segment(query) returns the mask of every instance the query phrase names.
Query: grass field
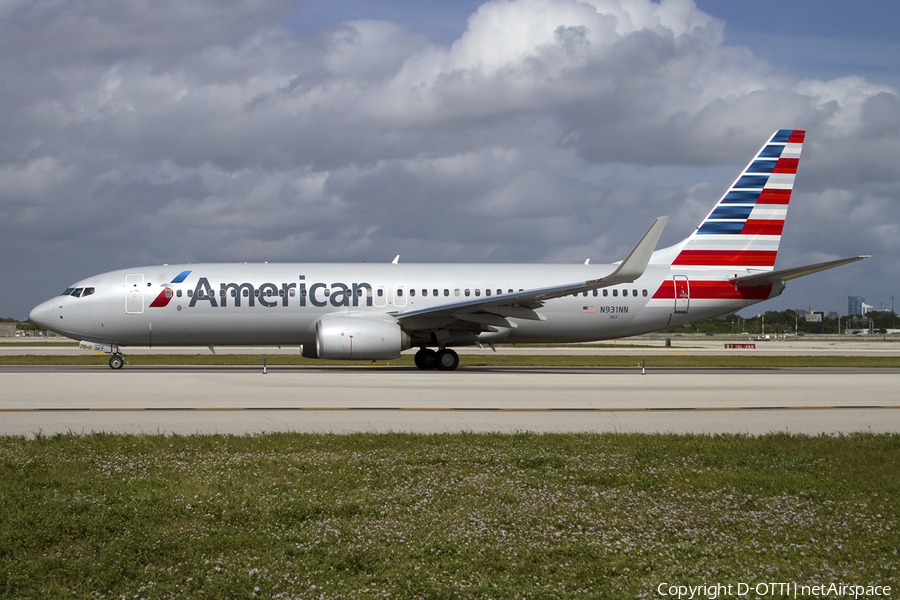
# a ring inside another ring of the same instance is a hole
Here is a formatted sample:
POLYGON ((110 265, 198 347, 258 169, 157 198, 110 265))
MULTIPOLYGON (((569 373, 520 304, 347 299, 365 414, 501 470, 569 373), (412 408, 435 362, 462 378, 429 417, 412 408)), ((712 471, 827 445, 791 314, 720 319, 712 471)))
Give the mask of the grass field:
POLYGON ((392 435, 139 436, 98 434, 0 439, 0 598, 658 598, 657 585, 777 582, 900 585, 900 436, 863 434, 841 437, 761 436, 535 435, 392 435))
MULTIPOLYGON (((746 356, 730 355, 716 356, 704 355, 696 356, 673 354, 648 356, 636 353, 632 355, 583 356, 579 355, 512 355, 492 354, 460 356, 460 368, 483 366, 508 367, 520 366, 571 367, 638 367, 645 363, 647 367, 774 368, 824 368, 831 367, 854 368, 900 368, 900 356, 746 356)), ((126 365, 171 365, 232 366, 245 365, 262 366, 264 357, 268 366, 352 366, 369 365, 372 361, 330 361, 304 358, 298 355, 276 355, 202 354, 140 355, 127 356, 126 365)), ((0 356, 0 365, 107 365, 108 356, 87 354, 81 355, 26 355, 0 356)), ((414 366, 413 356, 405 355, 392 361, 377 361, 380 366, 414 366)))

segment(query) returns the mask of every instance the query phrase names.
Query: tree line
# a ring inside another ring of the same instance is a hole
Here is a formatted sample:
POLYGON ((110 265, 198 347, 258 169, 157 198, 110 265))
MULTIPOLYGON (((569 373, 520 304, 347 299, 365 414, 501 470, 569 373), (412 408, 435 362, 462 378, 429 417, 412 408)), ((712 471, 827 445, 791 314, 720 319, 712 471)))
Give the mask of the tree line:
POLYGON ((848 325, 857 325, 851 331, 867 330, 869 319, 873 322, 874 332, 883 334, 892 329, 900 329, 900 319, 894 312, 872 312, 861 318, 842 316, 835 318, 826 317, 820 322, 808 321, 794 310, 789 309, 781 311, 767 311, 751 317, 742 317, 736 314, 710 319, 699 320, 679 327, 665 330, 669 333, 750 334, 754 335, 767 334, 832 334, 843 333, 848 329, 848 325))

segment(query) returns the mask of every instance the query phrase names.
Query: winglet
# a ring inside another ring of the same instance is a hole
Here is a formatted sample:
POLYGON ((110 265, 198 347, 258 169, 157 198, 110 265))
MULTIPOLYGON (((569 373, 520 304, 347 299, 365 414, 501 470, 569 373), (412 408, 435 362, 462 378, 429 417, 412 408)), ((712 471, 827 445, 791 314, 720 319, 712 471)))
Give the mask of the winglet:
POLYGON ((399 254, 395 256, 396 257, 392 260, 392 264, 399 264, 399 260, 400 256, 399 254))
POLYGON ((639 278, 644 272, 656 247, 667 222, 668 216, 663 216, 656 219, 654 223, 613 273, 605 277, 587 282, 587 287, 604 287, 621 283, 629 283, 639 278), (592 286, 591 284, 602 283, 600 286, 592 286))

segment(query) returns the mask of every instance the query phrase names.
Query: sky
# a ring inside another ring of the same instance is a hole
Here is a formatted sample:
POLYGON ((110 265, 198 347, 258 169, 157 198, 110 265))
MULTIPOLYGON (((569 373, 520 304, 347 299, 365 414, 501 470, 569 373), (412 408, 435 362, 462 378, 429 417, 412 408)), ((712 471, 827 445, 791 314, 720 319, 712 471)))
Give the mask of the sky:
POLYGON ((658 215, 670 216, 661 246, 678 242, 693 230, 775 129, 806 129, 807 134, 776 269, 864 254, 874 255, 866 261, 790 282, 783 295, 741 313, 792 308, 847 312, 847 295, 859 295, 876 308, 890 308, 900 285, 900 4, 891 0, 851 3, 821 0, 735 2, 723 0, 570 0, 418 1, 144 0, 59 2, 55 0, 4 0, 0 5, 0 315, 24 320, 31 308, 90 274, 144 265, 207 262, 388 262, 399 253, 403 262, 603 263, 622 259, 658 215))

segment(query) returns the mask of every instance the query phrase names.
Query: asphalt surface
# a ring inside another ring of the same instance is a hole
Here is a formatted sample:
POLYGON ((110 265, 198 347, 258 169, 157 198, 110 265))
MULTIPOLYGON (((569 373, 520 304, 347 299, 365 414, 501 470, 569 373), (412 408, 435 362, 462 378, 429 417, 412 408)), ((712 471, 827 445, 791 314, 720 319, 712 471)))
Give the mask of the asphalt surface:
MULTIPOLYGON (((843 338, 815 337, 793 338, 776 338, 763 342, 750 336, 725 339, 700 337, 670 337, 671 346, 666 346, 664 339, 637 337, 594 344, 566 345, 518 346, 500 345, 495 349, 499 355, 631 355, 654 356, 687 354, 703 356, 718 355, 771 356, 900 356, 900 338, 879 336, 872 339, 847 337, 843 338)), ((0 344, 0 355, 82 355, 87 351, 79 349, 77 341, 42 337, 40 342, 21 338, 4 338, 0 344)), ((219 346, 214 349, 216 354, 297 355, 300 350, 295 346, 272 347, 249 346, 219 346)), ((209 355, 211 351, 205 346, 183 347, 131 347, 122 349, 126 355, 193 354, 209 355)), ((455 349, 462 355, 493 354, 491 348, 464 347, 455 349)), ((406 354, 414 354, 416 350, 411 349, 406 354)))
POLYGON ((32 436, 36 434, 106 432, 188 435, 198 433, 252 434, 277 431, 348 433, 403 431, 425 433, 470 431, 726 433, 762 434, 772 432, 835 434, 862 431, 900 433, 900 369, 648 369, 644 375, 639 368, 466 368, 451 372, 424 372, 408 367, 270 367, 264 375, 261 367, 127 367, 119 372, 103 367, 16 366, 0 368, 0 434, 32 436))

